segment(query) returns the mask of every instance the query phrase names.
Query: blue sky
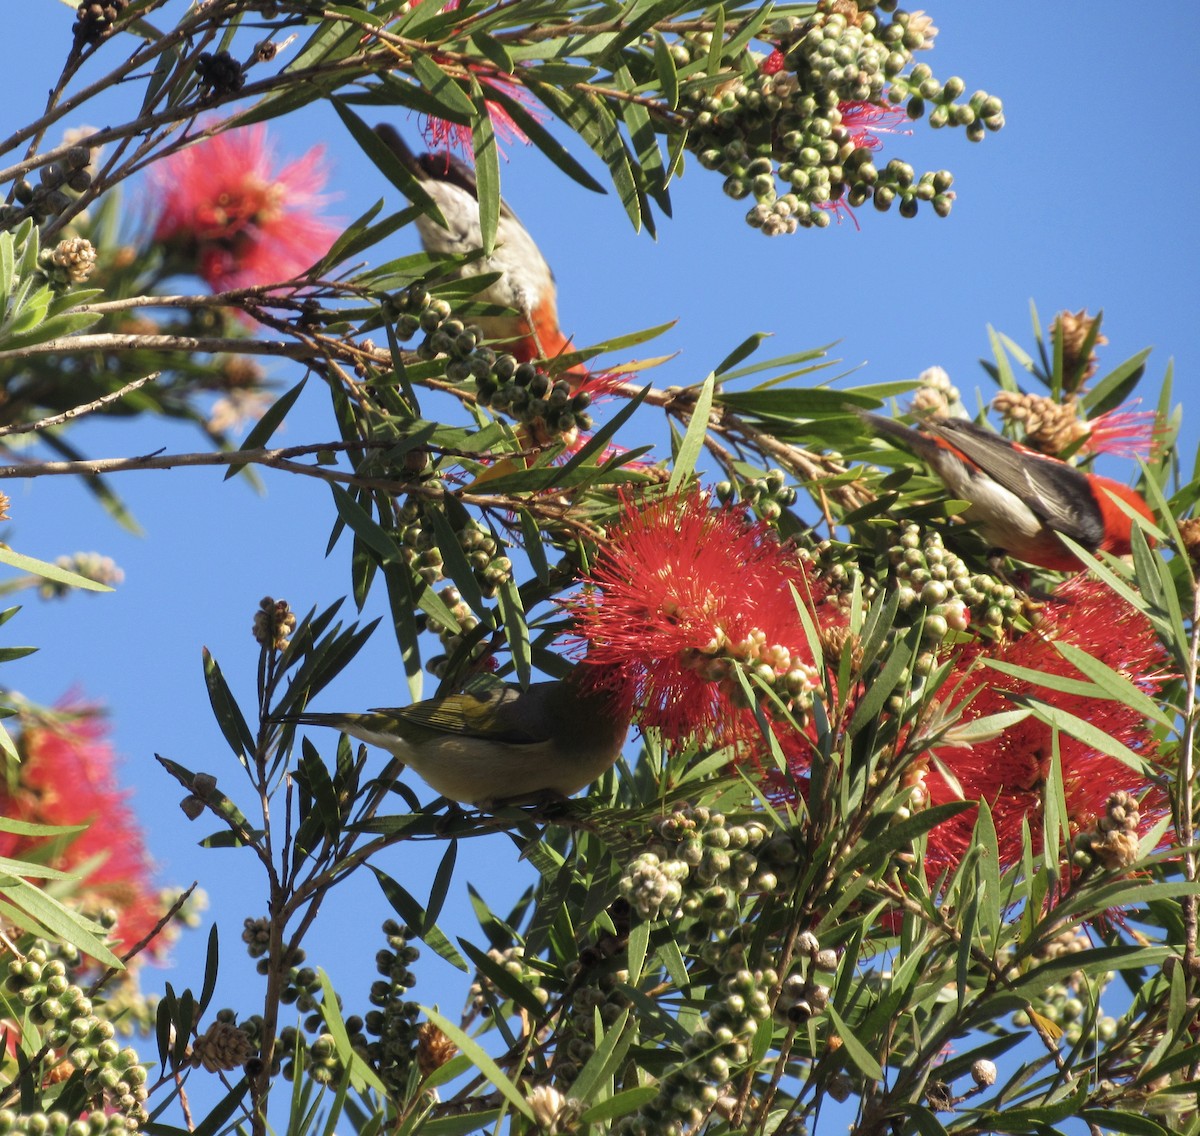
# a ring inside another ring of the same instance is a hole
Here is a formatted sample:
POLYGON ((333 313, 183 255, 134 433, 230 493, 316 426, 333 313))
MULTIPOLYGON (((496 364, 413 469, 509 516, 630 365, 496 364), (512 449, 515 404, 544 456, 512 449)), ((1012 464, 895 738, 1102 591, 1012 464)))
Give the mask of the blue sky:
MULTIPOLYGON (((536 153, 512 146, 502 172, 505 196, 537 238, 558 276, 561 324, 581 345, 674 319, 677 327, 642 353, 680 355, 649 376, 660 386, 695 383, 752 331, 774 332, 764 352, 783 355, 831 342, 856 384, 910 378, 934 363, 946 368, 970 405, 993 390, 977 361, 988 354, 988 324, 1030 347, 1030 301, 1047 321, 1059 308, 1104 310, 1108 367, 1151 345, 1147 402, 1171 357, 1186 418, 1179 453, 1187 476, 1199 435, 1187 409, 1200 365, 1200 242, 1192 209, 1200 172, 1190 115, 1198 73, 1195 53, 1171 45, 1193 43, 1200 28, 1200 7, 1179 1, 1158 6, 1150 29, 1131 6, 1110 1, 933 5, 940 34, 928 60, 942 79, 954 73, 1004 99, 1007 127, 976 146, 949 129, 886 139, 884 155, 954 172, 958 199, 950 218, 879 216, 867 206, 853 224, 768 240, 741 222, 745 206, 720 194, 720 178, 692 164, 674 190, 675 217, 660 219, 657 241, 633 231, 614 195, 597 197, 565 179, 536 153)), ((346 547, 324 556, 332 512, 321 484, 267 472, 262 496, 210 469, 126 474, 115 483, 146 532, 140 539, 115 528, 80 485, 61 478, 7 484, 12 518, 5 539, 19 551, 45 558, 92 548, 117 559, 127 577, 116 594, 44 603, 30 596, 21 615, 5 625, 6 643, 38 644, 40 653, 4 667, 3 681, 36 701, 51 702, 73 688, 105 705, 164 882, 201 882, 212 898, 227 956, 217 1003, 244 1001, 254 969, 237 944, 243 918, 263 911, 248 856, 194 847, 209 825, 189 825, 176 805, 181 793, 152 760, 155 751, 216 774, 231 796, 240 778, 209 712, 199 658, 203 644, 216 654, 236 692, 251 705, 257 649, 249 634, 253 611, 263 594, 287 597, 298 611, 326 605, 349 590, 346 547)), ((20 50, 10 68, 0 134, 36 116, 69 41, 72 11, 54 0, 25 0, 20 50)), ((331 970, 350 998, 368 986, 385 904, 366 881, 334 900, 311 940, 310 960, 331 970)), ((358 154, 333 113, 319 106, 277 126, 280 154, 296 156, 317 138, 328 148, 335 213, 349 220, 381 196, 398 206, 395 190, 358 154)), ((395 704, 406 697, 393 639, 380 631, 349 674, 323 696, 321 710, 395 704)), ((73 441, 91 456, 199 449, 192 431, 159 423, 85 423, 73 441)), ((458 901, 470 879, 501 908, 513 884, 495 880, 495 858, 512 853, 503 835, 471 841, 461 854, 458 901)), ((278 437, 287 444, 332 439, 325 399, 313 386, 278 437)), ((457 1014, 467 983, 437 961, 421 971, 415 995, 457 1014)), ((204 935, 192 933, 180 944, 176 973, 148 972, 147 983, 200 984, 204 935)), ((427 891, 436 863, 403 848, 381 865, 418 896, 427 891)), ((416 249, 416 234, 405 230, 378 252, 378 261, 416 249)), ((662 433, 651 416, 622 440, 627 444, 662 433)), ((456 903, 445 917, 462 934, 474 926, 456 903)), ((271 372, 287 386, 301 373, 281 363, 271 372)), ((575 152, 602 181, 600 165, 576 145, 575 152)), ((415 124, 399 116, 397 126, 415 141, 415 124)), ((377 595, 364 616, 384 613, 377 595)), ((1119 463, 1106 472, 1132 478, 1119 463)))

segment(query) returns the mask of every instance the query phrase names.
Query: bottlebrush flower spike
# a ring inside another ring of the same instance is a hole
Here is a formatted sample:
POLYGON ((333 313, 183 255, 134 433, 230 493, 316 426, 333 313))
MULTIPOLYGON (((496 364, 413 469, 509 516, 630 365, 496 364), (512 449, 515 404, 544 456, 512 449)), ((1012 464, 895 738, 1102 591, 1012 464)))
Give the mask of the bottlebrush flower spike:
MULTIPOLYGON (((1004 644, 974 644, 963 651, 944 689, 951 691, 949 707, 965 706, 960 721, 965 724, 1015 707, 1004 691, 1034 696, 1089 723, 1151 762, 1156 758, 1156 742, 1150 725, 1140 713, 1114 699, 1050 689, 1025 680, 1009 678, 981 664, 985 656, 1056 676, 1084 678, 1055 647, 1056 642, 1078 647, 1132 681, 1145 693, 1154 695, 1166 679, 1167 656, 1146 618, 1100 582, 1081 574, 1063 583, 1043 609, 1036 629, 1004 644)), ((1021 855, 1022 822, 1028 819, 1037 851, 1041 846, 1041 813, 1045 779, 1050 766, 1053 742, 1051 727, 1032 715, 997 735, 968 747, 937 748, 936 755, 962 787, 962 800, 986 800, 993 811, 1003 868, 1016 863, 1021 855)), ((1129 766, 1062 731, 1057 736, 1071 837, 1092 828, 1105 816, 1110 795, 1123 790, 1139 801, 1141 833, 1166 814, 1167 798, 1129 766)), ((969 846, 977 814, 973 808, 937 826, 929 834, 926 864, 930 877, 959 862, 969 846)), ((923 788, 926 802, 934 805, 961 798, 934 763, 920 758, 905 780, 923 788)))
MULTIPOLYGON (((486 90, 497 91, 526 108, 532 117, 541 122, 546 116, 528 90, 493 67, 480 63, 470 63, 466 66, 485 90, 484 103, 496 135, 501 142, 528 145, 530 140, 501 103, 486 97, 486 90)), ((457 151, 465 160, 474 161, 474 147, 471 127, 434 116, 422 116, 419 121, 419 129, 429 151, 457 151)), ((446 0, 440 11, 451 11, 459 8, 461 0, 446 0)), ((433 56, 435 61, 444 62, 435 52, 433 56)))
POLYGON ((641 724, 658 728, 669 744, 694 738, 735 742, 759 733, 737 674, 753 675, 772 687, 783 701, 801 710, 821 684, 792 590, 804 600, 823 593, 806 564, 780 544, 770 527, 734 509, 711 509, 707 495, 696 490, 685 497, 667 497, 645 507, 629 502, 601 550, 590 576, 592 586, 571 603, 581 637, 587 642, 588 661, 611 667, 612 681, 632 689, 641 724))
MULTIPOLYGON (((63 707, 52 718, 27 724, 20 737, 21 764, 7 783, 0 783, 0 807, 5 815, 49 826, 89 826, 51 854, 49 865, 65 872, 86 871, 74 899, 88 909, 114 909, 119 917, 114 937, 120 948, 129 949, 149 935, 164 912, 159 890, 152 882, 153 871, 140 827, 116 778, 117 757, 107 739, 107 731, 96 707, 75 705, 63 707)), ((45 839, 0 832, 0 855, 16 859, 28 858, 44 847, 45 839)), ((167 945, 161 936, 148 947, 151 956, 160 957, 167 945)))
POLYGON ((304 156, 277 169, 265 126, 260 124, 220 134, 169 156, 153 168, 151 180, 159 204, 152 237, 166 246, 180 270, 197 274, 215 291, 289 281, 311 266, 330 248, 338 230, 317 215, 328 199, 321 194, 327 178, 321 146, 312 147, 304 156))

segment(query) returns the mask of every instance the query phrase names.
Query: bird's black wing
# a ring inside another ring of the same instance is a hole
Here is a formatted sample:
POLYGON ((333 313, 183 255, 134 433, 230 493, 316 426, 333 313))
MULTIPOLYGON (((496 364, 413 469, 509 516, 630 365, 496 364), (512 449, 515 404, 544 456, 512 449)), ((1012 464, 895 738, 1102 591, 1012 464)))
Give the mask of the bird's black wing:
POLYGON ((967 457, 996 482, 1018 496, 1053 529, 1068 536, 1090 549, 1098 548, 1104 536, 1104 517, 1087 476, 1080 470, 1062 461, 1038 455, 1022 448, 993 432, 965 419, 941 418, 927 420, 921 424, 924 430, 939 437, 967 457))

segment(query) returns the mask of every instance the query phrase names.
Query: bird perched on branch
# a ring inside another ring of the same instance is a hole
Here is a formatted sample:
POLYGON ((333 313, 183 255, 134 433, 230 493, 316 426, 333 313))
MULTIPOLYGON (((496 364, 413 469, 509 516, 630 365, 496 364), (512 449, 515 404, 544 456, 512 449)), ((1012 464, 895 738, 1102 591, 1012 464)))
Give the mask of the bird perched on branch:
POLYGON ((853 408, 865 424, 923 460, 955 497, 971 503, 963 518, 976 523, 982 536, 993 547, 1031 565, 1059 571, 1077 571, 1082 566, 1074 553, 1058 538, 1061 533, 1092 552, 1103 550, 1120 556, 1130 553, 1133 522, 1117 501, 1153 522, 1152 511, 1138 492, 1114 480, 1081 470, 1063 461, 1034 452, 966 419, 939 417, 924 418, 915 429, 883 416, 853 408))
POLYGON ((536 683, 523 689, 489 674, 475 675, 463 691, 400 708, 374 710, 364 713, 324 713, 291 715, 281 720, 307 725, 329 726, 391 753, 442 795, 457 802, 485 806, 496 801, 529 799, 544 795, 570 796, 600 777, 618 758, 631 720, 632 708, 617 693, 600 685, 601 668, 581 662, 566 679, 536 683))
MULTIPOLYGON (((510 314, 473 318, 488 338, 522 362, 569 353, 575 349, 559 326, 554 275, 535 241, 507 204, 502 201, 493 254, 467 262, 456 271, 459 278, 500 272, 500 278, 477 294, 478 301, 514 309, 510 314)), ((431 254, 477 254, 483 245, 476 180, 472 168, 454 155, 443 152, 414 155, 394 128, 382 123, 374 130, 434 200, 447 224, 445 228, 423 214, 415 220, 425 250, 431 254)), ((578 364, 566 372, 570 378, 584 379, 587 372, 578 364)))

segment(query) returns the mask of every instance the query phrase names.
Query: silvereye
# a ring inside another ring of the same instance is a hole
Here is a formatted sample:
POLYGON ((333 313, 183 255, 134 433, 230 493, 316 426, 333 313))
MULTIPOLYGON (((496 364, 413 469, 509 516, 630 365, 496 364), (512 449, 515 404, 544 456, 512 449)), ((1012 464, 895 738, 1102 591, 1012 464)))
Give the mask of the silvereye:
POLYGON ((329 726, 389 752, 414 769, 435 791, 459 803, 478 804, 510 799, 526 799, 546 794, 570 796, 602 775, 618 758, 630 724, 631 710, 618 695, 596 685, 597 667, 579 664, 566 679, 536 683, 524 689, 487 674, 475 676, 461 692, 402 707, 358 713, 301 714, 287 719, 301 724, 329 726))

